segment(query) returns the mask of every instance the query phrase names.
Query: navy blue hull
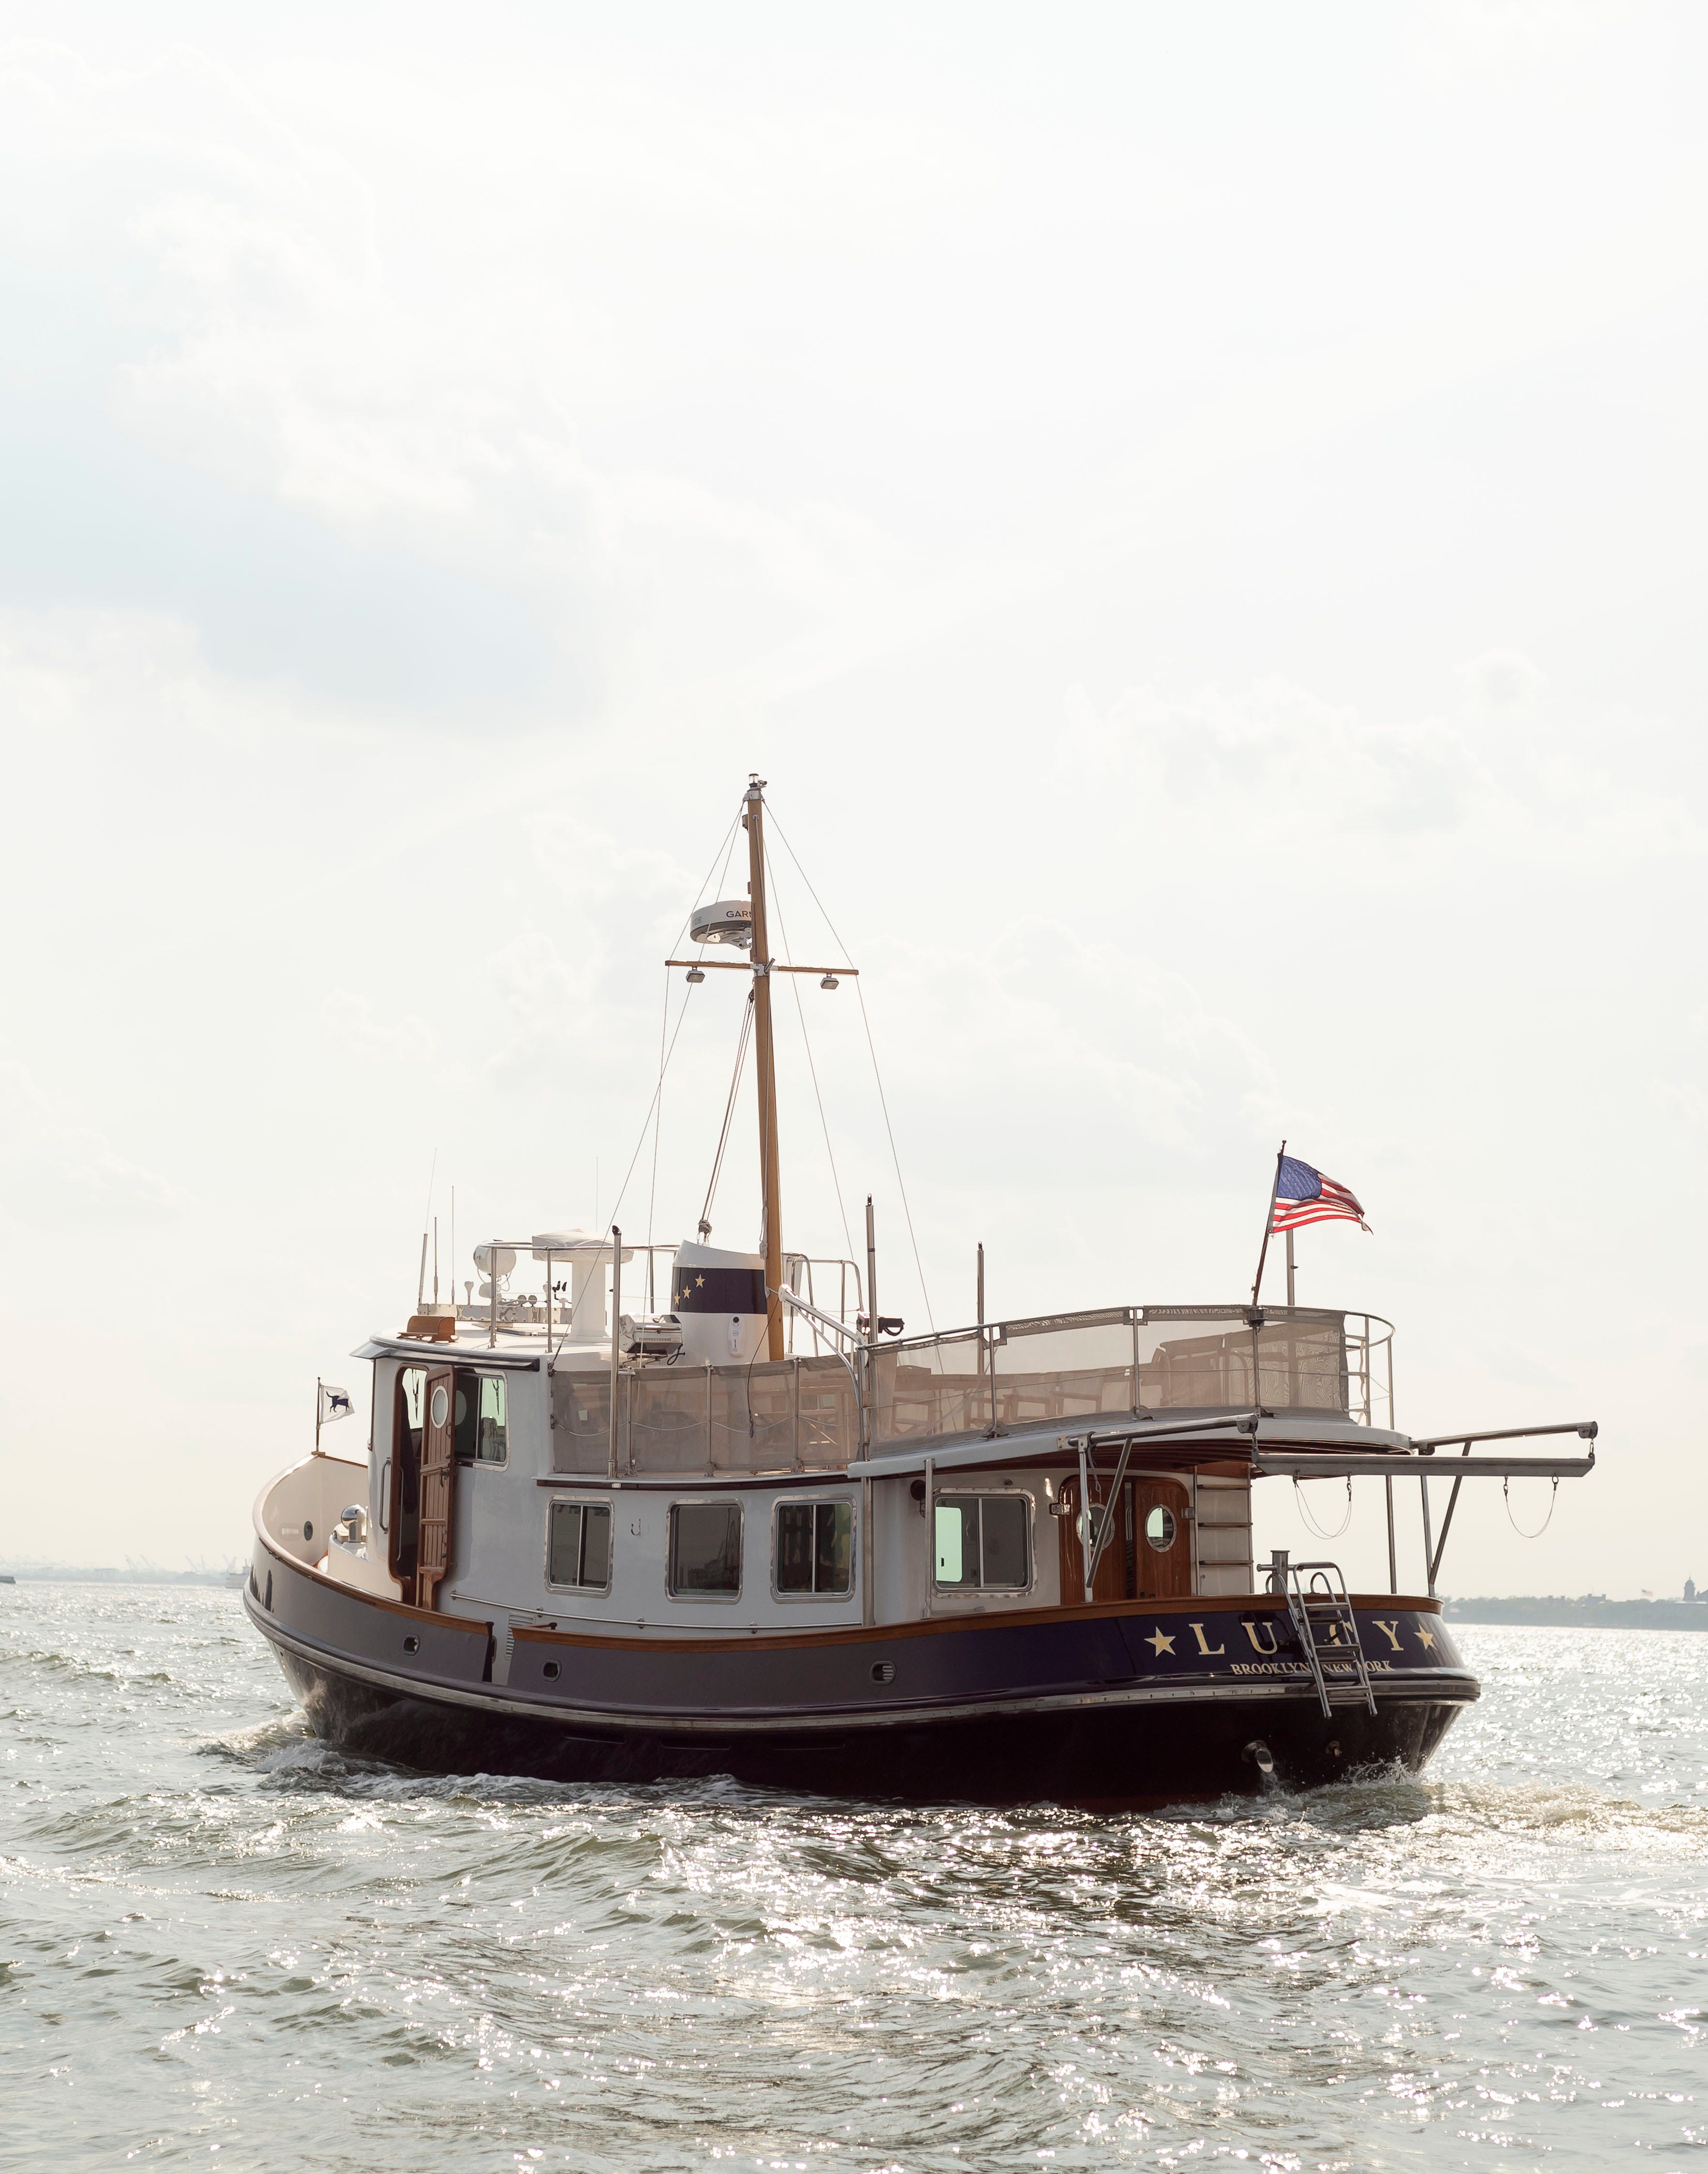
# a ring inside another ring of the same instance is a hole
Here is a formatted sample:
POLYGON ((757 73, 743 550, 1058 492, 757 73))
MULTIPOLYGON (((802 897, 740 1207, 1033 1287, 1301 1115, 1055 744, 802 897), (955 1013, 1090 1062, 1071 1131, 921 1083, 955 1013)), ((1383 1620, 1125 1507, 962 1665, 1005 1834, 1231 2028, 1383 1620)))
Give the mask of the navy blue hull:
POLYGON ((1377 1700, 1375 1715, 1354 1695, 1349 1668, 1330 1671, 1337 1701, 1326 1717, 1280 1604, 1262 1598, 1058 1609, 785 1638, 678 1641, 520 1630, 502 1661, 489 1625, 381 1603, 260 1549, 246 1604, 319 1733, 350 1750, 432 1771, 511 1772, 567 1781, 636 1782, 726 1775, 760 1786, 922 1802, 1058 1802, 1112 1809, 1203 1801, 1262 1787, 1261 1746, 1284 1783, 1312 1787, 1374 1766, 1422 1766, 1462 1706, 1478 1695, 1430 1603, 1357 1603, 1377 1700))
POLYGON ((510 1772, 565 1782, 633 1782, 726 1776, 754 1785, 843 1796, 994 1805, 1047 1801, 1097 1809, 1149 1809, 1258 1792, 1263 1779, 1248 1746, 1266 1745, 1278 1780, 1293 1787, 1315 1787, 1374 1766, 1421 1767, 1433 1752, 1467 1695, 1385 1697, 1374 1717, 1363 1708, 1338 1707, 1325 1719, 1314 1696, 1183 1701, 1160 1706, 1100 1701, 1077 1707, 893 1722, 880 1728, 754 1731, 683 1737, 657 1733, 642 1720, 597 1730, 545 1717, 449 1705, 426 1695, 392 1693, 343 1675, 334 1667, 283 1650, 282 1665, 316 1732, 349 1751, 436 1771, 510 1772))

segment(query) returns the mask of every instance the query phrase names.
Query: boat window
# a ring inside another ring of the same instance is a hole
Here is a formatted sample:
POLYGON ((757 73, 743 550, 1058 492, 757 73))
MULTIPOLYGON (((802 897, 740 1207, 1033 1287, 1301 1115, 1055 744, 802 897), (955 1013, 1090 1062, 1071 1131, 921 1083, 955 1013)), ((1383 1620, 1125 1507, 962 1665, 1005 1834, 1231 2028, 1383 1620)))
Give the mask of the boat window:
POLYGON ((1149 1509, 1145 1520, 1144 1531, 1148 1544, 1155 1552, 1165 1553, 1172 1548, 1177 1535, 1177 1526, 1175 1516, 1166 1506, 1157 1505, 1149 1509))
POLYGON ((608 1591, 611 1582, 611 1515, 609 1505, 557 1501, 549 1508, 548 1581, 551 1586, 608 1591))
POLYGON ((462 1460, 502 1463, 507 1461, 507 1385, 502 1376, 484 1376, 460 1367, 456 1373, 456 1454, 462 1460))
POLYGON ((742 1513, 739 1505, 720 1502, 683 1502, 671 1505, 669 1517, 668 1589, 675 1596, 738 1596, 741 1586, 742 1513))
POLYGON ((935 1582, 943 1588, 1024 1590, 1030 1584, 1029 1498, 1020 1492, 999 1495, 938 1496, 935 1504, 935 1582))
POLYGON ((776 1521, 776 1591, 781 1595, 847 1596, 852 1587, 852 1506, 846 1500, 779 1504, 776 1521))

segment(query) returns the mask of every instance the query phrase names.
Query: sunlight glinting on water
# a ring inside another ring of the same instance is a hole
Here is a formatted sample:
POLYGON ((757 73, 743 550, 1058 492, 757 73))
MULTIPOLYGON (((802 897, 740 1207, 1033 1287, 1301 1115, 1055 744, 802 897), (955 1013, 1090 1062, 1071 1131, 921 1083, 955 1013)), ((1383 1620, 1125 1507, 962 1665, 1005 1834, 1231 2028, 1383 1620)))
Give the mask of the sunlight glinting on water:
POLYGON ((1635 2148, 1664 2167, 1708 2146, 1700 2096, 1708 1860, 1708 1637, 1467 1627, 1461 1641, 1486 1690, 1428 1772, 1156 1816, 930 1809, 790 1798, 721 1784, 592 1788, 486 1777, 430 1778, 342 1758, 310 1739, 232 1593, 27 1584, 5 1594, 0 1668, 0 2056, 8 2083, 0 2164, 60 2168, 214 2163, 226 2169, 792 2166, 855 2170, 1252 2164, 1283 2168, 1605 2166, 1635 2148))

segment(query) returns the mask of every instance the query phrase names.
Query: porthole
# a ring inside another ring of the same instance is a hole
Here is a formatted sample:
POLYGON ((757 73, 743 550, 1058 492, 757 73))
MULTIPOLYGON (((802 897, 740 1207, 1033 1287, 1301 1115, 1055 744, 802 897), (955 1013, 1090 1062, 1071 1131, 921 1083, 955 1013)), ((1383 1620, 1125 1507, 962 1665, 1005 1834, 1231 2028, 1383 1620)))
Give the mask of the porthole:
POLYGON ((311 1542, 314 1535, 314 1528, 311 1521, 305 1519, 302 1528, 302 1535, 305 1542, 311 1542))
POLYGON ((555 1660, 548 1660, 543 1665, 543 1674, 546 1679, 554 1680, 559 1678, 560 1672, 560 1663, 555 1660))
POLYGON ((1149 1512, 1145 1518, 1144 1532, 1148 1544, 1155 1552, 1165 1553, 1172 1548, 1177 1537, 1178 1527, 1174 1513, 1164 1506, 1155 1505, 1149 1512))
POLYGON ((430 1403, 430 1417, 432 1425, 436 1428, 443 1428, 446 1424, 450 1413, 450 1403, 446 1389, 442 1383, 435 1389, 430 1403))
POLYGON ((419 1652, 419 1637, 412 1634, 405 1636, 403 1641, 403 1649, 405 1653, 413 1655, 419 1652))

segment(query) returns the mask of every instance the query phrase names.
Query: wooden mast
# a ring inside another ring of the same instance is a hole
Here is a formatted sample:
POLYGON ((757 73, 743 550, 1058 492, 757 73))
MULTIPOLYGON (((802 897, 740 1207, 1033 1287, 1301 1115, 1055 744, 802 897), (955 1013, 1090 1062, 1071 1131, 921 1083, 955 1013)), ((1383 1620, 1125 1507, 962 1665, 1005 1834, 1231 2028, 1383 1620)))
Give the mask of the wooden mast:
POLYGON ((760 1154, 763 1198, 768 1352, 770 1360, 781 1361, 785 1356, 781 1289, 782 1283, 777 1116, 771 1003, 770 956, 766 922, 762 792, 765 781, 751 773, 743 819, 749 836, 752 922, 751 957, 754 979, 760 1154))

